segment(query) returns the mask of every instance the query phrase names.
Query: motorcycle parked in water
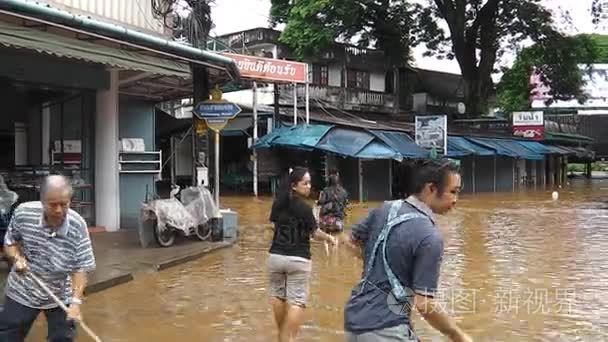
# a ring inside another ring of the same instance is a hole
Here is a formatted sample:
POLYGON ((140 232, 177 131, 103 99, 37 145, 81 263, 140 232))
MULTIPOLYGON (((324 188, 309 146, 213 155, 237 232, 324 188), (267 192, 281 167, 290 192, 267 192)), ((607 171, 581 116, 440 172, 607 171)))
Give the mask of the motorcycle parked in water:
POLYGON ((180 191, 180 186, 173 184, 169 199, 156 199, 143 204, 142 211, 143 220, 149 220, 153 222, 155 240, 162 247, 169 247, 173 245, 178 234, 186 237, 195 236, 202 241, 208 240, 211 236, 212 230, 210 222, 212 218, 220 217, 219 211, 213 200, 211 193, 206 187, 202 186, 194 187, 192 186, 180 191))

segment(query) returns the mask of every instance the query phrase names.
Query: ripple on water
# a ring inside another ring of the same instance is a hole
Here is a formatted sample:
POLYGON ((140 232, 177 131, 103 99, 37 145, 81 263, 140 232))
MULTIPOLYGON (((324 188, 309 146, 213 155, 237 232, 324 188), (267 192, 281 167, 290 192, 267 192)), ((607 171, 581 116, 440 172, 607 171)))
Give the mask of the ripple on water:
MULTIPOLYGON (((441 290, 450 310, 477 341, 537 341, 557 335, 568 341, 608 341, 608 284, 608 253, 608 211, 603 200, 608 198, 608 191, 582 187, 560 192, 560 201, 552 201, 550 191, 525 194, 465 195, 454 213, 440 219, 440 224, 447 226, 444 261, 442 267, 441 290)), ((227 341, 272 341, 276 336, 266 292, 267 285, 265 264, 270 237, 266 223, 271 202, 268 198, 257 201, 227 197, 222 203, 240 213, 240 221, 248 227, 241 231, 239 246, 219 251, 199 260, 155 274, 139 276, 135 281, 91 296, 84 307, 86 320, 105 340, 116 341, 227 341)), ((313 244, 313 267, 310 302, 300 340, 331 342, 344 340, 342 325, 344 304, 361 272, 361 262, 342 249, 328 257, 321 244, 313 244)), ((423 339, 430 340, 439 336, 417 315, 413 315, 416 329, 423 339)), ((373 204, 352 210, 347 222, 355 222, 364 216, 373 204)), ((37 321, 31 341, 44 340, 45 330, 37 321)))

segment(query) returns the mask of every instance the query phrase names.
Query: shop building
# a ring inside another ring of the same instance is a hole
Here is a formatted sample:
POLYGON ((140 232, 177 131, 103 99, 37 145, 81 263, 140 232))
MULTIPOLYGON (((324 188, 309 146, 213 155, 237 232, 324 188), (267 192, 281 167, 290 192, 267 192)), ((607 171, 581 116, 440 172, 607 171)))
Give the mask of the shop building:
POLYGON ((208 70, 207 84, 213 84, 240 77, 237 69, 231 59, 175 42, 162 30, 163 26, 152 14, 149 7, 141 7, 135 12, 129 12, 127 8, 115 10, 101 8, 114 6, 115 2, 95 1, 95 6, 85 6, 85 2, 61 1, 34 2, 19 0, 0 1, 0 98, 5 105, 0 117, 0 170, 10 187, 20 194, 21 201, 37 199, 36 185, 45 174, 58 173, 68 176, 74 184, 75 194, 73 205, 91 225, 102 227, 109 231, 137 227, 141 202, 155 194, 155 183, 161 176, 162 156, 156 140, 156 105, 161 102, 193 96, 191 71, 194 67, 208 70))

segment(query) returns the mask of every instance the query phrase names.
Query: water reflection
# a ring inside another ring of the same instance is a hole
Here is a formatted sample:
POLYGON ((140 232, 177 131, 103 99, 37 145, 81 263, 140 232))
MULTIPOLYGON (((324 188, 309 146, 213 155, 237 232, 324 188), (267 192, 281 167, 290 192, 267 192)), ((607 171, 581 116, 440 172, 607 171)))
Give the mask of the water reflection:
MULTIPOLYGON (((603 200, 608 199, 608 183, 599 182, 594 185, 578 184, 560 193, 560 201, 552 202, 550 192, 464 196, 455 212, 439 220, 446 233, 446 247, 441 282, 443 303, 478 341, 539 341, 542 336, 559 335, 566 341, 608 341, 608 299, 604 294, 608 292, 607 256, 608 242, 608 212, 603 200)), ((274 329, 266 294, 265 260, 271 236, 267 221, 270 199, 225 198, 223 204, 237 211, 243 227, 239 245, 171 270, 139 276, 136 281, 92 296, 86 301, 85 314, 92 328, 108 341, 273 341, 274 329)), ((343 341, 343 306, 361 271, 361 262, 341 248, 327 256, 323 244, 313 243, 313 276, 309 309, 301 341, 343 341)), ((415 315, 415 326, 424 339, 434 339, 439 335, 415 315)), ((371 204, 354 207, 347 223, 363 217, 371 204)), ((38 321, 31 341, 41 341, 45 335, 38 321)))

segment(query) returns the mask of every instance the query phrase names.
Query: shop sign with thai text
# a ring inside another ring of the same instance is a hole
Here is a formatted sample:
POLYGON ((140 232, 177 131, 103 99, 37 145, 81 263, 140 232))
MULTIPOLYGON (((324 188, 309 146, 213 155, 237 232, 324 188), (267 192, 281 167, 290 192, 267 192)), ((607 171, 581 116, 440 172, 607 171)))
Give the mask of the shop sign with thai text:
POLYGON ((253 56, 228 53, 223 53, 223 55, 234 60, 239 70, 241 77, 256 80, 263 80, 279 82, 300 83, 306 83, 307 67, 305 63, 253 56))
POLYGON ((530 139, 535 140, 544 140, 544 116, 542 111, 531 111, 529 112, 514 112, 512 115, 513 135, 518 137, 530 139))

